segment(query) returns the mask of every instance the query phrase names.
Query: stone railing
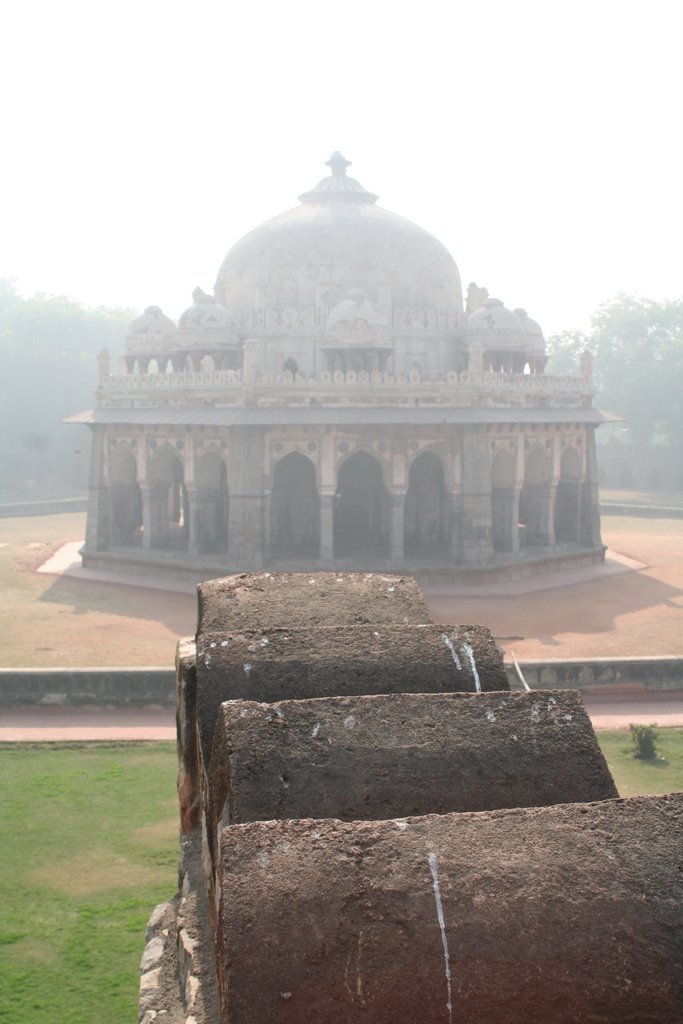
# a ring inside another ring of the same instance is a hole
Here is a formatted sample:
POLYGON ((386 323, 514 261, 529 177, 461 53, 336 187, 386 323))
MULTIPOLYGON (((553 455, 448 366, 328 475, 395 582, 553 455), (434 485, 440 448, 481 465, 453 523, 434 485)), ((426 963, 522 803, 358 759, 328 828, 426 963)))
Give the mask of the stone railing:
POLYGON ((140 374, 117 374, 106 377, 100 387, 105 392, 196 390, 222 388, 298 388, 345 387, 392 388, 404 386, 431 389, 451 388, 455 386, 474 386, 489 390, 559 391, 586 392, 591 390, 590 382, 582 376, 550 376, 539 374, 484 372, 480 380, 469 371, 451 371, 438 376, 426 376, 415 372, 396 374, 388 372, 323 372, 310 376, 288 371, 277 372, 253 373, 246 380, 240 370, 214 370, 140 374))

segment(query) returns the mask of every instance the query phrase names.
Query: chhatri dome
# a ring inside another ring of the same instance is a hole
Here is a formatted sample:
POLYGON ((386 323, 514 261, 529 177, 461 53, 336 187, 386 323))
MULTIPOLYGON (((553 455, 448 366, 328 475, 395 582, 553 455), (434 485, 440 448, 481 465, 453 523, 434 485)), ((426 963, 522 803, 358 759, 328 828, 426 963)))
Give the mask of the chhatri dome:
MULTIPOLYGON (((332 173, 300 197, 300 205, 275 217, 252 230, 233 246, 220 268, 215 288, 216 300, 239 317, 243 331, 324 327, 330 311, 357 289, 366 293, 369 302, 384 310, 439 310, 438 319, 419 325, 438 334, 456 329, 463 321, 462 289, 458 268, 445 246, 427 231, 408 220, 377 205, 378 198, 346 173, 350 164, 338 151, 326 162, 332 173)), ((414 326, 410 313, 402 320, 400 312, 393 326, 414 326)))

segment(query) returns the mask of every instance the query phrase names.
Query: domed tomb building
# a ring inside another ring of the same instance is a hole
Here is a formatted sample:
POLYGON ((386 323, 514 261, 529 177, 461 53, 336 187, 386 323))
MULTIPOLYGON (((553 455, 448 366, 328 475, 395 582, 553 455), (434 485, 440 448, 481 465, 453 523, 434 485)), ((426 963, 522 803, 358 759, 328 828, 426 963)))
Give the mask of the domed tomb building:
POLYGON ((125 350, 115 368, 108 353, 102 352, 96 409, 70 419, 91 426, 93 447, 84 565, 206 575, 263 568, 438 569, 464 573, 512 574, 601 559, 594 430, 604 417, 593 408, 590 357, 586 355, 575 377, 547 377, 543 330, 521 309, 512 310, 472 283, 464 299, 459 271, 449 251, 427 231, 377 205, 377 197, 348 175, 349 162, 336 152, 327 163, 331 173, 299 198, 301 204, 254 229, 232 247, 219 270, 213 296, 195 289, 192 306, 175 323, 152 305, 130 325, 125 350))

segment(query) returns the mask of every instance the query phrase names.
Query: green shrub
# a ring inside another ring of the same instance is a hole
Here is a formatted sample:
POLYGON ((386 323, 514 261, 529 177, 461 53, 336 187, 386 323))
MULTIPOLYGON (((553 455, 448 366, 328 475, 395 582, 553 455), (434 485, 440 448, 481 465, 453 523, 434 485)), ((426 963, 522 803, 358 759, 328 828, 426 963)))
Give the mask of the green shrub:
POLYGON ((649 725, 635 724, 631 723, 629 727, 632 741, 634 748, 634 757, 645 760, 655 759, 657 755, 655 747, 658 737, 656 724, 649 725))

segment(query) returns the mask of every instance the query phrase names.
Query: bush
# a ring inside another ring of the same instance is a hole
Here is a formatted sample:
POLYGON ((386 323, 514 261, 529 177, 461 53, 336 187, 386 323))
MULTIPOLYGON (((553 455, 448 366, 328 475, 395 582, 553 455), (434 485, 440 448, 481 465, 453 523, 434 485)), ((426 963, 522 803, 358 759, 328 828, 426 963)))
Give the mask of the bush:
POLYGON ((641 759, 655 759, 657 755, 655 745, 658 738, 657 728, 655 724, 647 725, 635 724, 631 723, 629 727, 632 741, 634 748, 634 757, 641 759))

